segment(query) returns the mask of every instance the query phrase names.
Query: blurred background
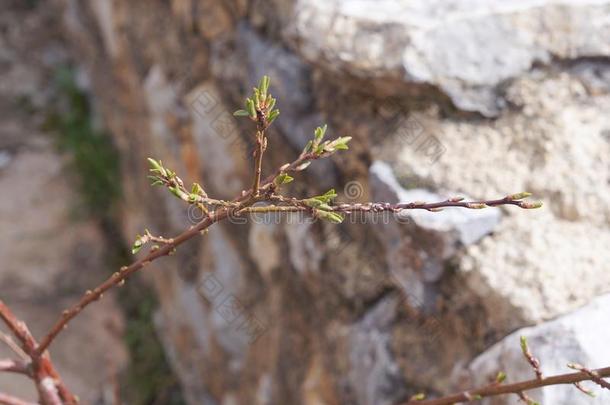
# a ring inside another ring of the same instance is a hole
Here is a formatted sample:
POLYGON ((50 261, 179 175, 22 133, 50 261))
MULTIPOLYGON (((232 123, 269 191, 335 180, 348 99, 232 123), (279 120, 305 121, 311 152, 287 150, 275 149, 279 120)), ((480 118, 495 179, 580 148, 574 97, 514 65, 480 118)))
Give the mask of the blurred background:
MULTIPOLYGON (((256 217, 243 224, 225 223, 181 247, 176 255, 158 261, 82 314, 52 346, 53 359, 68 384, 86 403, 124 404, 397 404, 422 391, 432 396, 487 383, 504 370, 510 382, 533 377, 519 349, 519 336, 525 334, 546 375, 567 372, 566 362, 579 362, 592 368, 610 365, 610 226, 610 0, 497 0, 161 0, 147 1, 107 0, 1 0, 0 23, 0 296, 40 337, 67 305, 133 258, 127 248, 145 228, 169 238, 200 219, 168 193, 148 186, 146 156, 159 158, 187 182, 198 181, 212 197, 231 198, 250 185, 252 126, 231 116, 260 77, 268 73, 282 115, 270 132, 265 172, 294 159, 319 125, 328 123, 330 137, 353 136, 350 150, 314 164, 287 189, 294 196, 316 195, 334 187, 344 202, 437 200, 456 195, 489 199, 527 190, 546 203, 541 210, 497 209, 414 213, 405 218, 356 217, 337 225, 284 217, 256 217)), ((608 404, 610 396, 602 391, 593 399, 568 386, 535 391, 530 396, 546 404, 608 404)), ((36 399, 28 380, 0 374, 0 391, 36 399)), ((484 401, 487 405, 516 404, 517 396, 484 401)))

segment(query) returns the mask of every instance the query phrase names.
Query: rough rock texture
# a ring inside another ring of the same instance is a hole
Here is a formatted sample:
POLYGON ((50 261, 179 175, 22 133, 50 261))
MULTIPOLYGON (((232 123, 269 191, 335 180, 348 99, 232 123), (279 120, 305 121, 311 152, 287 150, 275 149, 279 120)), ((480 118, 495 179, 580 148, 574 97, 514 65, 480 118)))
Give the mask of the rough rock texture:
POLYGON ((287 30, 298 42, 298 48, 305 58, 326 68, 366 78, 396 78, 414 83, 433 85, 448 95, 458 108, 494 116, 507 102, 498 94, 499 86, 528 72, 535 64, 548 64, 555 59, 570 59, 607 56, 610 51, 610 23, 607 18, 610 8, 610 2, 601 0, 583 1, 574 4, 564 1, 524 0, 509 2, 500 0, 436 1, 421 0, 411 1, 389 0, 377 1, 304 0, 295 2, 294 21, 287 30))
POLYGON ((420 199, 463 194, 479 199, 527 190, 546 201, 545 209, 527 212, 511 208, 473 213, 416 213, 399 218, 351 218, 339 227, 287 216, 256 217, 245 223, 222 224, 147 271, 161 299, 158 328, 190 404, 250 403, 365 404, 395 403, 420 390, 443 392, 456 371, 465 368, 475 356, 513 330, 559 316, 610 290, 609 246, 610 71, 608 41, 608 1, 433 2, 427 1, 217 1, 81 2, 65 0, 66 25, 89 76, 102 113, 121 150, 126 191, 124 231, 128 238, 147 227, 154 232, 172 236, 198 217, 170 196, 147 185, 145 156, 155 156, 182 174, 185 181, 200 181, 211 196, 230 197, 249 184, 251 127, 230 117, 256 78, 269 72, 282 114, 271 134, 265 171, 293 159, 319 123, 328 121, 330 133, 354 136, 350 152, 314 166, 289 189, 298 196, 337 188, 343 201, 420 199))
MULTIPOLYGON (((591 333, 591 325, 606 325, 610 307, 610 295, 604 295, 586 306, 570 314, 537 326, 518 330, 493 346, 473 360, 465 371, 455 380, 460 380, 464 388, 474 385, 484 385, 489 377, 493 379, 499 370, 512 370, 506 382, 532 379, 532 368, 525 360, 518 343, 521 335, 528 339, 529 347, 541 364, 541 371, 547 376, 573 372, 565 366, 569 363, 586 364, 588 368, 606 367, 610 360, 610 353, 606 343, 610 337, 610 328, 596 328, 595 333, 591 333)), ((530 396, 539 403, 548 404, 601 405, 610 402, 610 393, 591 382, 584 382, 584 387, 595 392, 595 398, 588 397, 571 386, 549 387, 529 392, 530 396)), ((483 400, 482 405, 504 405, 513 404, 515 396, 483 400)))
MULTIPOLYGON (((90 286, 101 281, 105 275, 104 240, 96 222, 77 217, 74 212, 80 198, 67 171, 67 158, 58 153, 50 135, 40 131, 49 101, 50 70, 67 57, 59 39, 59 22, 55 13, 40 9, 34 12, 23 2, 3 5, 0 23, 0 186, 2 193, 0 200, 0 298, 10 306, 15 314, 26 322, 37 338, 46 332, 65 308, 74 302, 90 286)), ((111 374, 126 363, 127 356, 121 337, 123 323, 122 314, 115 300, 112 293, 72 323, 69 332, 59 337, 52 348, 54 362, 68 386, 87 404, 100 399, 105 389, 112 388, 111 374)), ((32 381, 21 376, 0 373, 0 391, 32 400, 37 398, 32 381)), ((0 342, 0 358, 14 358, 15 354, 0 342)), ((6 332, 5 326, 1 324, 0 331, 6 332)))

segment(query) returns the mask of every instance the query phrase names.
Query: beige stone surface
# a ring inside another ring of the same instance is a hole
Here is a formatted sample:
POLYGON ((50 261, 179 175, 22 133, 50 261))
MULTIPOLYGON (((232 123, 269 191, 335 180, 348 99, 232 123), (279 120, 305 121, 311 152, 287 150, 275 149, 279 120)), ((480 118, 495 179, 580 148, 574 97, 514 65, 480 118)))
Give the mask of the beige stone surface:
POLYGON ((270 132, 264 172, 294 159, 318 125, 328 121, 330 136, 353 135, 350 152, 316 164, 286 189, 298 196, 318 194, 335 186, 343 202, 382 198, 378 188, 390 185, 392 199, 463 195, 474 198, 501 197, 508 193, 530 191, 545 202, 543 210, 527 212, 512 207, 476 214, 413 215, 398 223, 348 222, 338 227, 316 222, 221 224, 145 273, 154 281, 161 305, 157 318, 158 330, 190 404, 243 403, 323 403, 392 404, 421 391, 446 391, 454 372, 515 329, 545 321, 575 309, 608 290, 609 149, 608 134, 608 1, 497 1, 281 1, 234 1, 140 3, 115 1, 106 10, 67 0, 67 11, 82 24, 70 24, 70 36, 88 74, 107 125, 121 147, 125 190, 125 234, 131 236, 146 227, 171 236, 194 221, 185 208, 161 190, 151 190, 145 178, 145 156, 156 156, 181 173, 187 182, 199 181, 210 195, 229 198, 250 183, 252 128, 248 122, 233 120, 229 114, 241 106, 246 91, 263 74, 269 72, 282 114, 270 132), (355 197, 343 187, 356 180, 361 190, 355 197), (386 176, 375 176, 380 162, 386 164, 386 176), (239 309, 228 316, 226 302, 239 309))
MULTIPOLYGON (((104 239, 96 222, 79 215, 79 196, 75 188, 74 177, 68 170, 68 157, 58 153, 51 135, 40 130, 48 107, 51 77, 54 67, 66 59, 65 45, 60 42, 58 15, 48 8, 32 8, 14 2, 3 6, 0 29, 0 164, 0 297, 18 317, 28 324, 35 337, 42 337, 56 320, 64 309, 75 302, 83 292, 106 277, 104 239)), ((113 294, 109 295, 77 318, 52 346, 53 361, 65 382, 85 403, 94 403, 111 384, 110 376, 126 364, 127 355, 122 340, 123 319, 113 294)), ((34 401, 37 397, 32 382, 24 377, 2 373, 0 377, 0 391, 34 401)), ((4 344, 0 343, 0 359, 17 357, 4 344)), ((5 325, 0 325, 0 331, 6 332, 5 325)))

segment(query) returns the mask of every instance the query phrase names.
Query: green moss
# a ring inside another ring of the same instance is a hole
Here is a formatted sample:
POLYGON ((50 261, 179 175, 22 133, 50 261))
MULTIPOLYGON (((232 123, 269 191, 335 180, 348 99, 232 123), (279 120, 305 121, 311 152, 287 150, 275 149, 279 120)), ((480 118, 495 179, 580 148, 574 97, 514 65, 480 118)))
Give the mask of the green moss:
POLYGON ((67 67, 57 70, 56 77, 57 95, 54 103, 55 107, 48 117, 46 127, 56 134, 57 144, 60 150, 67 153, 71 156, 70 173, 76 178, 82 199, 81 206, 86 212, 98 218, 107 219, 112 216, 116 203, 119 199, 121 190, 119 156, 110 137, 102 131, 93 126, 93 116, 87 96, 76 84, 73 71, 67 67))
MULTIPOLYGON (((119 156, 111 137, 94 125, 93 114, 88 97, 76 84, 74 72, 71 68, 61 68, 56 73, 56 93, 53 110, 48 116, 45 128, 55 134, 58 148, 70 156, 68 169, 79 188, 81 199, 78 205, 78 210, 99 221, 105 236, 107 249, 106 256, 108 274, 133 259, 125 247, 126 243, 117 237, 120 233, 117 223, 116 208, 121 196, 119 156)), ((136 405, 147 405, 158 404, 179 405, 184 404, 178 383, 168 364, 154 328, 153 316, 157 303, 153 292, 137 277, 133 277, 118 291, 119 301, 127 322, 124 338, 130 354, 130 361, 126 370, 122 370, 120 378, 122 402, 136 405)))

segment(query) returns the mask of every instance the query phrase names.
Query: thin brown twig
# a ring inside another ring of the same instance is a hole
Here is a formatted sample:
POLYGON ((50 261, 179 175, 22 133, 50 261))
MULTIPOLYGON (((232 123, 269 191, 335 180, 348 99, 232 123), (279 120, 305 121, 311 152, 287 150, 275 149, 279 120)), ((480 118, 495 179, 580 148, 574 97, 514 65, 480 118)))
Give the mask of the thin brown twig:
POLYGON ((90 304, 102 298, 104 293, 115 286, 119 285, 131 275, 158 258, 171 254, 177 246, 194 237, 213 224, 225 218, 229 215, 229 209, 224 209, 214 212, 194 226, 172 239, 172 243, 168 243, 157 249, 152 250, 149 254, 128 266, 123 267, 98 286, 92 290, 88 290, 80 299, 78 302, 71 307, 63 311, 60 317, 47 334, 41 341, 34 354, 36 357, 40 357, 62 330, 66 328, 67 324, 85 308, 90 304))
POLYGON ((0 392, 0 404, 5 405, 39 405, 34 403, 9 395, 0 392))
POLYGON ((7 305, 0 299, 0 317, 18 341, 23 351, 30 356, 36 350, 36 342, 24 322, 20 321, 13 313, 7 305))
MULTIPOLYGON (((346 149, 350 137, 343 137, 320 144, 327 127, 317 129, 314 141, 309 143, 293 163, 283 165, 261 183, 262 171, 262 158, 267 146, 266 129, 280 113, 273 109, 276 100, 266 93, 270 79, 266 76, 256 90, 254 100, 247 99, 247 111, 238 111, 239 115, 247 115, 257 123, 254 176, 252 188, 231 201, 210 199, 196 182, 190 192, 185 188, 181 179, 172 171, 164 168, 160 162, 150 159, 153 183, 166 186, 174 195, 190 204, 199 206, 208 216, 176 237, 168 239, 152 235, 147 231, 144 237, 138 236, 133 249, 135 253, 148 241, 156 242, 164 246, 154 245, 146 256, 128 266, 124 266, 101 284, 83 295, 76 304, 64 311, 38 345, 23 323, 16 320, 0 300, 0 315, 20 342, 26 355, 31 358, 33 372, 41 402, 45 405, 75 404, 77 400, 62 383, 50 360, 47 350, 64 328, 90 304, 102 298, 104 293, 114 287, 122 285, 128 277, 158 258, 172 254, 179 245, 199 234, 215 223, 242 212, 277 212, 306 210, 312 215, 322 217, 333 222, 341 222, 343 214, 354 212, 375 212, 390 211, 397 212, 408 209, 422 209, 436 212, 446 207, 461 207, 471 209, 479 209, 491 206, 514 205, 524 208, 537 208, 541 204, 521 201, 529 193, 522 193, 495 200, 465 202, 459 197, 436 203, 417 202, 396 204, 378 203, 329 205, 330 199, 329 194, 304 200, 284 199, 276 194, 280 185, 286 183, 287 176, 277 179, 281 175, 304 170, 311 161, 329 156, 338 150, 346 149), (274 205, 263 207, 252 207, 260 201, 270 202, 277 201, 285 205, 274 205), (216 207, 216 212, 210 213, 205 205, 216 207)), ((475 398, 472 392, 461 393, 469 400, 475 398)))
POLYGON ((11 336, 3 332, 0 332, 0 341, 4 342, 9 348, 23 360, 25 361, 29 361, 29 357, 23 350, 14 340, 11 336))
POLYGON ((259 196, 259 192, 262 170, 262 160, 265 147, 266 140, 265 136, 264 131, 259 130, 256 134, 256 144, 254 154, 255 163, 254 170, 254 176, 251 195, 255 197, 259 196))
MULTIPOLYGON (((526 201, 514 200, 508 196, 500 199, 469 201, 461 201, 456 198, 433 203, 419 202, 413 202, 393 204, 380 202, 372 203, 339 204, 328 208, 329 211, 347 214, 358 212, 372 213, 389 212, 397 213, 406 210, 415 210, 419 209, 433 212, 444 208, 455 207, 470 209, 479 209, 504 205, 512 205, 527 209, 532 208, 531 203, 526 201)), ((307 205, 303 200, 289 199, 281 199, 281 202, 287 203, 292 205, 273 205, 250 207, 243 208, 238 212, 246 213, 296 212, 311 211, 311 207, 307 205)))
POLYGON ((62 381, 58 373, 50 360, 48 355, 41 356, 37 355, 38 344, 32 335, 24 322, 18 319, 4 302, 0 299, 0 317, 19 342, 23 350, 31 360, 31 372, 41 399, 42 403, 46 405, 51 405, 60 404, 73 405, 77 403, 76 397, 70 392, 62 381), (55 401, 59 397, 59 402, 55 401))
MULTIPOLYGON (((241 197, 234 199, 228 207, 223 205, 221 209, 209 214, 205 219, 181 234, 171 239, 172 243, 166 243, 160 248, 152 251, 145 257, 127 266, 123 266, 120 270, 94 289, 86 292, 77 303, 68 309, 64 310, 59 318, 43 338, 35 351, 34 356, 40 356, 73 318, 79 314, 85 307, 101 298, 104 293, 113 287, 122 284, 129 276, 138 271, 154 260, 170 254, 177 246, 194 237, 215 223, 224 219, 243 208, 260 201, 252 196, 252 190, 242 193, 241 197)), ((263 181, 260 189, 267 192, 278 174, 285 172, 299 171, 299 166, 308 161, 318 159, 315 155, 308 153, 302 153, 296 160, 279 168, 276 172, 263 181)))
POLYGON ((26 375, 31 377, 31 373, 28 368, 28 363, 19 360, 7 359, 0 359, 0 372, 9 372, 26 375))
POLYGON ((519 397, 520 401, 526 404, 527 405, 535 405, 536 403, 534 400, 525 393, 523 392, 518 392, 517 395, 519 397))
POLYGON ((593 397, 596 395, 590 390, 585 388, 581 383, 577 382, 578 383, 574 383, 574 386, 580 391, 585 394, 589 396, 593 397))
MULTIPOLYGON (((477 399, 507 394, 517 394, 526 391, 547 386, 556 385, 572 384, 593 379, 585 370, 580 372, 544 377, 541 379, 536 378, 511 384, 501 385, 493 384, 480 388, 453 394, 441 398, 419 401, 408 401, 402 405, 450 405, 460 403, 470 402, 477 399)), ((610 376, 610 367, 593 370, 589 370, 601 378, 610 376)))
POLYGON ((586 373, 590 378, 590 380, 594 382, 603 388, 610 390, 610 383, 606 381, 595 371, 578 364, 570 363, 567 367, 586 373))
POLYGON ((542 380, 543 376, 541 369, 540 361, 535 357, 533 355, 530 349, 525 336, 521 336, 520 341, 522 352, 524 356, 533 369, 537 378, 542 380))

